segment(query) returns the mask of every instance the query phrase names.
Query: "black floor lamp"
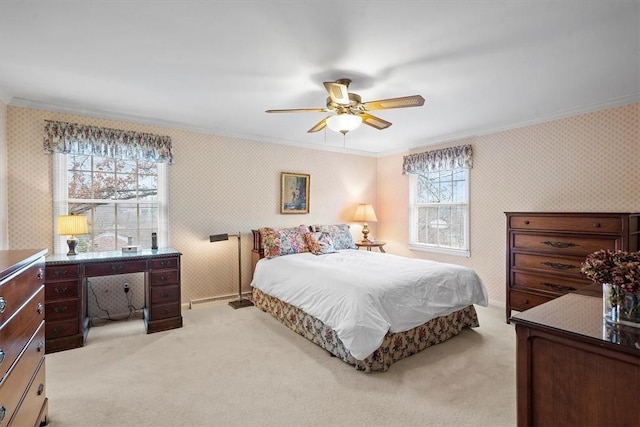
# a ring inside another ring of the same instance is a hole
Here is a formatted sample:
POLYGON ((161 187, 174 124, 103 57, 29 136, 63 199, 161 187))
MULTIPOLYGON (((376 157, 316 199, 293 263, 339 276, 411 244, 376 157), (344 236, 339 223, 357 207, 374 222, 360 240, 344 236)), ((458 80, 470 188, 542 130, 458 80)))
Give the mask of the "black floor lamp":
POLYGON ((241 250, 241 233, 239 232, 236 234, 224 234, 210 235, 210 242, 226 241, 229 240, 229 237, 237 237, 238 241, 238 299, 234 301, 229 302, 229 305, 235 309, 251 306, 254 304, 248 299, 243 299, 242 294, 242 273, 241 250))

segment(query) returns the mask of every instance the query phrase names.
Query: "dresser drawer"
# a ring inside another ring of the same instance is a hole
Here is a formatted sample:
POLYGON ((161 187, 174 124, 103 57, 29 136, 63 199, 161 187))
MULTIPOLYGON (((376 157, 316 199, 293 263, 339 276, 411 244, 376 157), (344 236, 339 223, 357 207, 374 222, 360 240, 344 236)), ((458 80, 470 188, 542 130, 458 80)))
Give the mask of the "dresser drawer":
POLYGON ((17 275, 9 278, 0 285, 0 324, 11 317, 21 306, 44 282, 45 273, 44 264, 44 259, 41 260, 17 275))
POLYGON ((79 333, 79 323, 78 319, 69 319, 71 320, 51 321, 47 321, 45 327, 45 333, 47 341, 52 339, 76 335, 79 333))
POLYGON ((151 304, 159 304, 171 302, 179 302, 180 298, 180 287, 177 285, 168 285, 166 286, 155 286, 150 289, 151 300, 151 304))
POLYGON ((514 215, 510 217, 509 226, 513 229, 544 230, 581 232, 599 234, 620 234, 622 231, 622 221, 620 217, 592 216, 545 216, 523 215, 514 215))
MULTIPOLYGON (((25 351, 9 372, 0 386, 0 405, 6 409, 4 420, 0 425, 6 425, 14 414, 22 397, 24 391, 33 377, 37 367, 44 358, 44 348, 41 323, 35 334, 31 338, 25 351), (16 393, 17 389, 21 393, 16 393)), ((23 424, 17 424, 12 424, 18 426, 23 424)))
POLYGON ((168 303, 162 304, 151 304, 148 310, 149 316, 148 320, 153 321, 175 317, 181 316, 181 305, 179 301, 177 302, 168 303))
POLYGON ((585 259, 548 255, 540 255, 516 253, 511 255, 513 256, 513 269, 532 269, 541 271, 565 274, 577 278, 585 278, 581 273, 581 266, 585 259))
POLYGON ((590 285, 594 283, 586 279, 582 280, 551 275, 547 275, 521 272, 512 272, 511 286, 514 288, 522 288, 550 292, 560 295, 580 289, 590 285))
POLYGON ((547 297, 543 296, 519 291, 512 290, 509 292, 510 298, 510 307, 515 310, 523 311, 552 300, 556 297, 547 297))
POLYGON ((46 277, 47 281, 60 280, 70 279, 79 277, 79 264, 57 264, 53 265, 46 265, 46 277))
POLYGON ((177 284, 178 282, 179 274, 178 270, 162 270, 158 271, 154 271, 149 274, 149 280, 150 280, 149 284, 152 286, 172 284, 177 284))
MULTIPOLYGON (((46 392, 45 379, 46 375, 45 366, 45 360, 43 357, 38 365, 35 375, 32 380, 22 402, 11 420, 11 426, 28 426, 33 425, 34 415, 40 414, 46 399, 46 392)), ((40 421, 39 417, 36 421, 40 421)))
POLYGON ((150 269, 177 269, 179 265, 179 257, 168 257, 166 258, 162 258, 154 259, 149 261, 149 265, 150 269))
POLYGON ((58 300, 51 302, 47 302, 45 305, 45 318, 47 322, 65 319, 76 319, 80 316, 78 315, 79 303, 79 298, 72 299, 58 300))
POLYGON ((103 276, 119 274, 142 272, 146 271, 146 260, 131 260, 129 261, 119 261, 95 264, 87 263, 85 266, 85 276, 91 277, 92 276, 103 276))
POLYGON ((512 233, 512 249, 517 250, 523 250, 541 252, 552 252, 559 255, 563 255, 586 256, 600 249, 606 249, 615 250, 619 248, 621 244, 621 240, 614 237, 588 237, 546 234, 538 234, 512 233))
POLYGON ((45 297, 47 301, 59 299, 71 298, 79 296, 79 279, 73 279, 73 280, 50 282, 45 283, 45 297))

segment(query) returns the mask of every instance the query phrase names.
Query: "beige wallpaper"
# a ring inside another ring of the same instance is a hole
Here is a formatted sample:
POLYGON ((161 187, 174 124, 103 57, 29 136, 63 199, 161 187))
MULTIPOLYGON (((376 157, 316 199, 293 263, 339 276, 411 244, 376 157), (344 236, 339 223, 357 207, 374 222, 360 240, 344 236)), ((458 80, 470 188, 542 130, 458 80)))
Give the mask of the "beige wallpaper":
POLYGON ((7 147, 7 106, 0 100, 0 250, 4 250, 9 248, 8 241, 8 206, 7 208, 8 192, 7 147))
POLYGON ((470 238, 471 258, 463 258, 409 251, 407 247, 408 191, 408 177, 401 175, 402 155, 393 155, 379 159, 377 176, 378 188, 378 230, 380 238, 388 242, 388 251, 404 255, 462 264, 475 268, 487 286, 492 302, 504 305, 506 274, 506 231, 505 211, 569 211, 640 212, 640 103, 626 106, 553 121, 412 151, 417 152, 448 146, 471 144, 474 150, 474 166, 471 172, 470 238))
MULTIPOLYGON (((250 229, 262 226, 294 226, 305 223, 323 223, 350 222, 349 216, 357 204, 363 202, 376 203, 376 158, 249 141, 187 131, 8 106, 9 213, 9 241, 11 249, 46 247, 53 252, 51 158, 43 154, 42 139, 45 119, 59 120, 168 135, 173 139, 175 164, 169 167, 169 245, 182 252, 182 300, 187 303, 190 299, 237 294, 237 241, 209 243, 208 236, 215 233, 242 233, 243 288, 248 291, 251 278, 250 252, 252 243, 250 229), (310 173, 310 215, 279 214, 280 172, 310 173)), ((98 303, 112 314, 126 312, 126 303, 120 282, 141 280, 132 277, 114 278, 110 279, 93 279, 92 284, 98 303)), ((143 304, 142 286, 134 286, 132 292, 134 306, 143 304)), ((359 238, 360 224, 352 224, 352 233, 359 238)), ((90 293, 90 307, 97 305, 90 293)), ((371 227, 375 234, 375 223, 371 227)))

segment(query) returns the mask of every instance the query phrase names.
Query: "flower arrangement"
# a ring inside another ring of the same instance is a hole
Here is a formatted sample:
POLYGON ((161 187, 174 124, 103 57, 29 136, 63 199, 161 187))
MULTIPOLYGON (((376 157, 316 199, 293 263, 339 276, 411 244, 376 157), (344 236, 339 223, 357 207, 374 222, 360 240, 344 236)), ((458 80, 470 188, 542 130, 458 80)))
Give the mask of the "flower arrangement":
POLYGON ((599 250, 587 256, 581 268, 582 273, 596 283, 609 283, 631 294, 640 294, 640 252, 632 252, 604 250, 599 250))

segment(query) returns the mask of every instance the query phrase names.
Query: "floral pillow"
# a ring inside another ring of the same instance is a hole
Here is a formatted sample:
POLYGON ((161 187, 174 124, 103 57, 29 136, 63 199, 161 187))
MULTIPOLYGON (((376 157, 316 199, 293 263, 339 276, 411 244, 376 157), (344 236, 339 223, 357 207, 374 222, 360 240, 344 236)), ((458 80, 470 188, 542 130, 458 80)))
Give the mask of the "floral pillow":
POLYGON ((305 240, 309 249, 312 254, 316 255, 327 254, 336 252, 333 242, 329 233, 323 232, 316 232, 312 233, 304 233, 305 240))
POLYGON ((297 253, 308 252, 309 250, 304 238, 304 234, 309 230, 306 226, 302 225, 298 227, 286 228, 263 228, 259 229, 262 238, 262 242, 264 250, 264 254, 266 258, 273 258, 279 256, 297 253))
POLYGON ((318 232, 327 232, 333 241, 333 245, 336 250, 347 249, 356 249, 356 247, 350 232, 349 229, 349 225, 345 224, 338 224, 334 225, 315 225, 311 227, 313 231, 318 232))

